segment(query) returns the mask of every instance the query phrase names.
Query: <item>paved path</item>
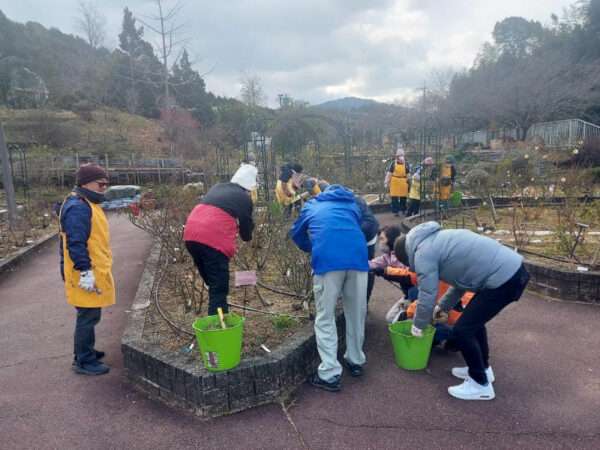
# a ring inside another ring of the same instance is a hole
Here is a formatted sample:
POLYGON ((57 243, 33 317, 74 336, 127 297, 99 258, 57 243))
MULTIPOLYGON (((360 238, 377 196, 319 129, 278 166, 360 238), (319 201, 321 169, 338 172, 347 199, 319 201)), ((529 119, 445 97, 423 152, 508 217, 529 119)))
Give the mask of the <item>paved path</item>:
POLYGON ((77 376, 70 370, 74 313, 64 300, 55 249, 48 249, 0 282, 0 449, 67 448, 103 449, 108 448, 146 449, 163 448, 479 448, 600 448, 600 351, 600 307, 551 302, 530 295, 510 307, 490 325, 490 337, 495 371, 497 399, 491 402, 462 402, 448 397, 446 387, 455 382, 448 370, 461 359, 455 354, 434 353, 427 372, 411 373, 395 368, 383 317, 398 292, 385 281, 377 281, 367 326, 367 371, 363 379, 344 378, 344 391, 334 395, 302 386, 287 416, 277 404, 206 422, 149 400, 132 389, 124 380, 119 346, 120 336, 151 242, 148 237, 128 223, 124 216, 111 216, 119 304, 107 310, 98 329, 98 346, 108 352, 107 361, 113 369, 109 375, 95 378, 77 376))

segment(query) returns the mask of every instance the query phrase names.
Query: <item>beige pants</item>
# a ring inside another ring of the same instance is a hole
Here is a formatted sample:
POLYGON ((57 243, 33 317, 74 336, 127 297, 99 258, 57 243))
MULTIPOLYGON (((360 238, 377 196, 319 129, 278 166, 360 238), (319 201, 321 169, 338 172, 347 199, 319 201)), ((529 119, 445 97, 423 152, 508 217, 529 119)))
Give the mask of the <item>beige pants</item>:
POLYGON ((326 381, 330 381, 335 377, 341 375, 342 368, 337 358, 338 338, 335 317, 335 310, 338 299, 341 295, 346 327, 346 350, 344 357, 348 362, 358 365, 362 365, 367 361, 363 349, 365 324, 367 304, 366 300, 368 273, 350 270, 329 272, 323 275, 315 275, 313 279, 313 285, 316 307, 315 331, 318 350, 321 360, 318 370, 319 377, 326 381))

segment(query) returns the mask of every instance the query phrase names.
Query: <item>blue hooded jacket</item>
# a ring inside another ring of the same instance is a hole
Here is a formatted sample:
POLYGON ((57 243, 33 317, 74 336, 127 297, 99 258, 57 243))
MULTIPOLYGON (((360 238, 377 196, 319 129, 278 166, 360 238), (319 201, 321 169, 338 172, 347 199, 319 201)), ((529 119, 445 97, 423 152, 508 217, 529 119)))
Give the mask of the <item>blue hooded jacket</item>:
POLYGON ((299 248, 304 251, 312 254, 312 267, 317 276, 332 271, 352 270, 369 271, 366 240, 361 228, 361 212, 354 195, 350 190, 340 185, 331 185, 327 190, 305 204, 298 218, 290 231, 290 236, 299 248))

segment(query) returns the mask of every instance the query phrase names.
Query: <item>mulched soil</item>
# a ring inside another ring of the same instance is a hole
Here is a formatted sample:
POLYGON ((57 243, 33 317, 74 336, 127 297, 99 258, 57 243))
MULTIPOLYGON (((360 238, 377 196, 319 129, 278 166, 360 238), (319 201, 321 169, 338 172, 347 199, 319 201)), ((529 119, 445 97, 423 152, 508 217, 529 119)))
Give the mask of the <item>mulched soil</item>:
MULTIPOLYGON (((266 353, 260 346, 264 345, 272 351, 287 338, 309 321, 309 312, 301 299, 279 294, 260 287, 235 287, 233 273, 236 268, 231 266, 229 303, 275 313, 276 315, 241 310, 230 306, 230 311, 245 317, 243 347, 242 354, 247 357, 266 353), (270 305, 264 306, 256 290, 270 305)), ((186 308, 186 301, 178 288, 175 274, 189 273, 196 268, 184 263, 173 263, 166 268, 158 289, 158 299, 162 310, 169 319, 179 327, 193 333, 192 324, 198 317, 206 315, 208 292, 204 289, 203 302, 195 302, 201 313, 195 312, 194 307, 186 308)), ((183 347, 190 344, 194 338, 174 328, 165 321, 154 303, 148 309, 143 335, 152 343, 159 344, 162 348, 173 351, 182 351, 183 347)), ((278 288, 274 283, 276 276, 271 273, 258 276, 259 282, 278 288)), ((194 350, 193 354, 200 360, 199 353, 194 350)), ((284 286, 279 288, 285 290, 284 286)))

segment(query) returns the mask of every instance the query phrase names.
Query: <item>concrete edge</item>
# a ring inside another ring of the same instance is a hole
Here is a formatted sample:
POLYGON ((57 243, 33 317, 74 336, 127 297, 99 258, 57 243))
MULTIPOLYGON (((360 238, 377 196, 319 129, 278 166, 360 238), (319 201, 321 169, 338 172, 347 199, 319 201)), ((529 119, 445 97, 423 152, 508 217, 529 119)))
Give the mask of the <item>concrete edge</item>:
POLYGON ((35 254, 44 249, 54 241, 57 245, 58 250, 58 240, 55 240, 59 234, 57 230, 39 239, 32 244, 18 251, 12 256, 1 261, 0 262, 0 281, 2 279, 17 268, 17 266, 25 262, 35 254))

